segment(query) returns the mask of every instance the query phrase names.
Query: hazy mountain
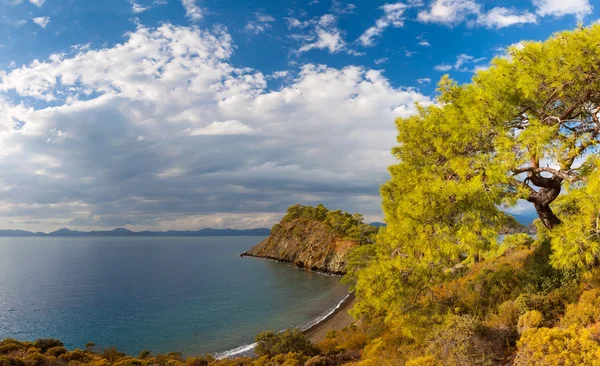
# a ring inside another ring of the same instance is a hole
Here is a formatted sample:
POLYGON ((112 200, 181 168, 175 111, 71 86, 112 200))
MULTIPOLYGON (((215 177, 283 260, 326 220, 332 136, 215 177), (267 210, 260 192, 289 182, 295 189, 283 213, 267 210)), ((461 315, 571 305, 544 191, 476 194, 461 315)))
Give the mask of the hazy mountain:
POLYGON ((136 232, 123 228, 118 228, 106 231, 92 231, 88 232, 71 230, 66 228, 64 228, 48 233, 24 231, 25 230, 0 230, 0 237, 42 237, 46 236, 55 237, 68 237, 119 236, 158 236, 162 237, 171 236, 266 236, 270 234, 270 229, 265 228, 253 229, 217 229, 207 228, 194 231, 172 231, 160 232, 148 231, 136 232))

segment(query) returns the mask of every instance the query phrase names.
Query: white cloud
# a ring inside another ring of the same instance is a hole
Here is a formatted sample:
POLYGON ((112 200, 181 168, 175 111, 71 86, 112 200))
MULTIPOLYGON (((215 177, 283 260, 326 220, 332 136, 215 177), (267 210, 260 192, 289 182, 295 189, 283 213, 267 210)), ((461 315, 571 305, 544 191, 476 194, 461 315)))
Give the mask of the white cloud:
POLYGON ((383 57, 385 58, 380 58, 375 60, 374 63, 377 65, 383 64, 387 62, 390 59, 383 57))
POLYGON ((537 19, 536 15, 526 11, 520 14, 514 9, 509 9, 502 7, 495 7, 485 14, 481 14, 476 20, 477 24, 485 26, 488 28, 494 28, 498 29, 514 25, 530 23, 537 23, 537 19))
POLYGON ((483 61, 487 58, 476 58, 470 55, 464 54, 459 54, 456 58, 455 64, 446 63, 437 65, 433 68, 437 71, 444 72, 452 70, 463 72, 474 72, 478 67, 480 68, 483 66, 478 64, 483 61), (466 65, 471 65, 472 67, 471 69, 466 65))
POLYGON ((190 129, 186 130, 186 134, 190 136, 213 135, 245 135, 254 134, 258 131, 236 120, 230 120, 228 121, 222 121, 224 122, 215 121, 204 127, 195 129, 190 129))
POLYGON ((338 0, 332 0, 332 4, 331 11, 337 14, 353 14, 356 8, 356 5, 349 3, 344 3, 338 0))
MULTIPOLYGON (((427 23, 436 23, 450 26, 454 26, 466 20, 469 26, 484 26, 488 28, 494 28, 498 29, 510 26, 537 22, 537 16, 527 11, 521 12, 515 9, 502 7, 495 7, 486 12, 482 8, 475 0, 434 0, 428 9, 420 12, 417 17, 419 21, 427 23)), ((567 1, 565 0, 556 0, 559 1, 567 1)))
POLYGON ((418 43, 420 46, 427 47, 431 47, 431 44, 426 40, 422 40, 418 43))
POLYGON ((418 20, 422 22, 431 23, 438 23, 448 25, 455 25, 463 21, 468 15, 480 13, 480 5, 473 0, 434 0, 427 11, 425 10, 418 13, 418 20))
POLYGON ((496 57, 505 58, 503 59, 511 60, 512 58, 511 51, 512 49, 519 50, 523 49, 525 46, 523 42, 522 41, 520 42, 514 43, 506 47, 498 48, 497 50, 496 57))
POLYGON ((248 32, 255 34, 259 34, 264 32, 272 28, 272 24, 271 23, 275 22, 275 18, 267 14, 260 12, 256 12, 254 15, 254 19, 249 21, 245 26, 244 29, 248 32))
POLYGON ((181 0, 181 2, 185 10, 187 18, 194 22, 200 21, 203 17, 203 10, 196 4, 196 0, 181 0))
POLYGON ((0 73, 0 122, 0 163, 0 222, 8 217, 17 222, 40 221, 50 229, 69 223, 93 227, 129 225, 133 229, 161 228, 173 225, 202 227, 205 221, 194 221, 190 218, 235 216, 240 222, 253 217, 278 217, 293 203, 315 204, 321 202, 329 206, 373 216, 380 216, 379 185, 388 178, 387 166, 394 161, 388 150, 396 144, 394 119, 415 113, 415 102, 429 104, 432 100, 412 89, 394 87, 380 71, 354 66, 339 68, 308 64, 288 76, 276 90, 267 87, 267 77, 258 71, 232 65, 230 58, 235 50, 231 36, 221 27, 208 32, 197 28, 164 25, 154 29, 141 27, 132 32, 124 42, 107 48, 80 49, 66 55, 57 55, 0 73), (14 129, 15 121, 21 121, 19 129, 14 129))
POLYGON ((381 18, 377 19, 375 25, 369 28, 359 37, 358 41, 364 46, 373 46, 375 43, 375 39, 380 37, 386 29, 391 26, 398 28, 404 26, 404 20, 402 16, 408 7, 405 3, 395 3, 393 4, 386 4, 380 7, 384 12, 384 14, 381 18))
POLYGON ((593 8, 588 0, 533 0, 533 3, 536 8, 536 13, 541 16, 550 16, 561 17, 565 15, 575 15, 581 18, 592 13, 593 8))
POLYGON ((42 17, 37 17, 32 19, 33 22, 38 25, 42 28, 46 28, 46 27, 50 22, 50 17, 46 16, 42 17))
POLYGON ((434 68, 437 71, 445 72, 453 69, 452 65, 448 64, 441 64, 434 66, 434 68))
POLYGON ((295 28, 299 27, 302 28, 309 26, 313 26, 311 30, 308 34, 302 35, 296 35, 292 37, 299 40, 303 43, 300 48, 294 53, 300 54, 315 49, 327 49, 331 53, 336 53, 347 50, 346 43, 339 28, 337 26, 337 18, 331 14, 325 14, 325 15, 307 22, 291 21, 288 18, 288 26, 295 28))
POLYGON ((138 14, 143 12, 149 9, 148 7, 145 7, 139 4, 134 0, 129 0, 129 4, 130 3, 132 7, 132 11, 134 14, 138 14))
POLYGON ((269 77, 272 79, 280 79, 285 78, 289 76, 290 73, 291 72, 283 70, 285 71, 279 71, 272 73, 269 77))
POLYGON ((42 7, 46 0, 29 0, 30 3, 38 7, 42 7))
POLYGON ((417 81, 419 84, 430 84, 431 82, 431 78, 421 78, 417 79, 417 81))

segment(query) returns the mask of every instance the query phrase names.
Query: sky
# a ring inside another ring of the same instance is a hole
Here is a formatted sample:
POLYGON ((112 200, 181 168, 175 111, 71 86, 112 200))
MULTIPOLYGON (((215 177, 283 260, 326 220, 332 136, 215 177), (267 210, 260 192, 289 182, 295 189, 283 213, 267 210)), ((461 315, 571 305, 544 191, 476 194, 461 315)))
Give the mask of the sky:
MULTIPOLYGON (((416 106, 435 103, 437 81, 446 73, 459 82, 468 82, 475 71, 488 67, 492 58, 505 56, 507 47, 528 40, 544 40, 554 32, 596 22, 600 17, 600 4, 593 0, 403 0, 398 2, 367 0, 13 0, 0 1, 0 228, 51 231, 63 227, 80 230, 126 227, 135 230, 270 227, 280 219, 288 206, 298 203, 308 205, 323 203, 329 208, 362 213, 367 221, 382 221, 378 187, 389 178, 387 167, 394 162, 389 150, 397 143, 394 119, 415 114, 416 106)), ((532 211, 530 206, 521 204, 514 212, 532 211)))

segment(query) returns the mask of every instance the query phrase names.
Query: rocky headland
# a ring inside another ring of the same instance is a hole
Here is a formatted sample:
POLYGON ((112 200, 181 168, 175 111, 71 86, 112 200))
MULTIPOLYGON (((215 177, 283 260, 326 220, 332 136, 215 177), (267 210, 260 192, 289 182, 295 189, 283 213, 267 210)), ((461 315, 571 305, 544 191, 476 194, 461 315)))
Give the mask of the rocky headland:
POLYGON ((340 275, 345 274, 348 255, 356 246, 370 242, 378 229, 370 225, 364 224, 361 215, 344 213, 340 211, 330 211, 321 205, 314 207, 296 205, 289 208, 286 216, 272 228, 270 236, 246 252, 242 256, 265 258, 293 264, 298 267, 324 273, 340 275))

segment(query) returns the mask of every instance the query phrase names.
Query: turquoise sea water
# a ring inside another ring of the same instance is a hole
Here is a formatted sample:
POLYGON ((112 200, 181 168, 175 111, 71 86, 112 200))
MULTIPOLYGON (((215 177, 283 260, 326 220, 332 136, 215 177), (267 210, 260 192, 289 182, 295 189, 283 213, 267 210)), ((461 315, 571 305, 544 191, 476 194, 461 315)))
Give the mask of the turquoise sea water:
POLYGON ((116 346, 121 350, 134 355, 145 349, 155 352, 182 352, 187 355, 225 351, 252 342, 255 335, 263 330, 277 330, 306 324, 330 310, 347 294, 347 287, 340 284, 340 278, 302 271, 281 263, 253 258, 242 258, 238 255, 260 241, 261 237, 196 237, 142 238, 119 237, 115 238, 0 238, 0 338, 10 337, 22 340, 50 337, 61 339, 68 348, 82 348, 90 341, 101 347, 116 346))

